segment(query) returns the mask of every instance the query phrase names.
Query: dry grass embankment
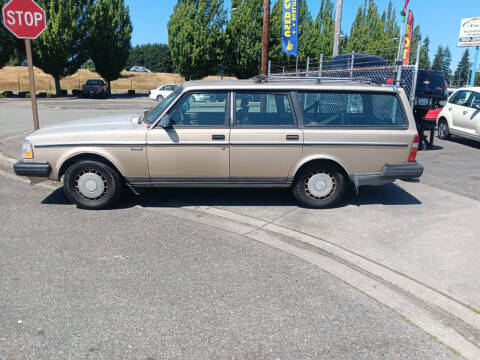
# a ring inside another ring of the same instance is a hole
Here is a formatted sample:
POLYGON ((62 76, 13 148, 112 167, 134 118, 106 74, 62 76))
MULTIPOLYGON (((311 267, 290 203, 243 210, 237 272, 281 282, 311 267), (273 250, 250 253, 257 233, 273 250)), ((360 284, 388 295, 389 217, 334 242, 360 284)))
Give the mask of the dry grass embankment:
MULTIPOLYGON (((126 91, 132 89, 139 91, 146 90, 150 90, 164 84, 180 84, 184 82, 184 78, 177 74, 161 73, 139 73, 123 71, 120 79, 112 82, 112 91, 126 91)), ((9 90, 14 92, 25 91, 29 91, 28 67, 5 67, 0 70, 0 92, 9 90)), ((88 70, 81 69, 75 74, 61 80, 62 89, 70 90, 74 89, 81 89, 81 86, 89 79, 100 79, 99 75, 88 70)), ((55 84, 54 80, 51 76, 46 74, 40 69, 35 67, 35 80, 37 92, 55 93, 55 84)))

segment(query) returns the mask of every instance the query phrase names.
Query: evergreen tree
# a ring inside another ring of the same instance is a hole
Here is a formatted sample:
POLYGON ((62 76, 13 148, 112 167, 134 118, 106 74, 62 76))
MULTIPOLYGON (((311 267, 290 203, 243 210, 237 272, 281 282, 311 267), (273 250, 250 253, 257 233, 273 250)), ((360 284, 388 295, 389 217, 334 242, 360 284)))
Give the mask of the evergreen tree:
MULTIPOLYGON (((10 60, 14 53, 15 43, 15 39, 13 35, 10 31, 5 28, 2 23, 0 26, 0 69, 10 60)), ((0 0, 0 10, 5 4, 5 0, 0 0)))
POLYGON ((329 56, 333 50, 333 40, 335 27, 334 10, 334 5, 332 0, 321 0, 320 9, 315 21, 312 26, 312 32, 313 36, 312 43, 313 52, 311 56, 322 54, 329 56))
POLYGON ((442 69, 441 71, 443 71, 445 75, 447 82, 450 83, 452 78, 451 64, 452 60, 452 55, 450 50, 448 46, 447 45, 444 49, 444 59, 442 69))
POLYGON ((442 45, 439 45, 435 54, 434 59, 432 63, 431 69, 437 71, 442 71, 443 69, 443 65, 445 60, 444 49, 442 45))
POLYGON ((345 48, 345 53, 351 53, 352 51, 380 56, 393 63, 397 54, 398 43, 400 36, 400 28, 398 24, 393 5, 390 1, 386 10, 380 15, 374 0, 368 0, 368 6, 366 0, 364 5, 358 8, 356 16, 352 25, 349 38, 345 48))
MULTIPOLYGON (((298 18, 298 52, 299 62, 305 64, 307 57, 318 57, 320 53, 315 53, 316 33, 314 26, 312 17, 307 5, 306 0, 297 0, 298 18)), ((282 40, 282 18, 283 10, 282 6, 283 2, 282 0, 278 0, 273 7, 270 20, 270 50, 269 57, 274 64, 279 64, 292 66, 296 61, 295 57, 283 53, 281 48, 282 40)))
POLYGON ((38 4, 45 10, 47 21, 47 25, 46 29, 39 38, 32 42, 33 50, 33 60, 35 65, 54 78, 57 96, 61 94, 60 79, 75 73, 87 59, 87 26, 89 10, 93 0, 38 0, 38 4))
POLYGON ((199 79, 204 77, 216 71, 223 57, 225 41, 223 29, 226 23, 226 12, 223 6, 223 0, 177 0, 173 12, 168 23, 168 39, 174 66, 177 72, 184 76, 186 80, 199 79))
MULTIPOLYGON (((421 34, 420 27, 419 25, 415 26, 415 27, 413 31, 411 43, 410 60, 410 64, 414 64, 416 61, 417 52, 419 44, 420 44, 422 35, 421 34)), ((421 50, 421 45, 420 48, 421 50)))
POLYGON ((129 54, 132 29, 129 13, 129 7, 125 5, 124 0, 96 0, 91 12, 88 43, 89 54, 94 63, 97 71, 107 83, 109 94, 111 91, 111 81, 118 79, 126 64, 129 54))
POLYGON ((260 73, 262 42, 263 12, 263 0, 232 0, 232 8, 237 9, 232 12, 231 18, 226 27, 226 51, 225 55, 228 71, 238 78, 249 78, 260 73))
POLYGON ((430 40, 428 36, 427 36, 423 42, 423 45, 421 46, 420 53, 419 68, 422 69, 430 69, 431 63, 430 64, 429 52, 430 40))
POLYGON ((454 76, 451 82, 453 84, 451 85, 456 84, 457 86, 461 86, 466 85, 469 79, 471 67, 469 49, 467 48, 464 52, 462 57, 460 61, 457 66, 454 76))
POLYGON ((131 49, 126 65, 127 69, 136 65, 145 67, 154 72, 172 73, 174 71, 172 59, 168 45, 164 44, 145 44, 143 45, 136 46, 131 49))

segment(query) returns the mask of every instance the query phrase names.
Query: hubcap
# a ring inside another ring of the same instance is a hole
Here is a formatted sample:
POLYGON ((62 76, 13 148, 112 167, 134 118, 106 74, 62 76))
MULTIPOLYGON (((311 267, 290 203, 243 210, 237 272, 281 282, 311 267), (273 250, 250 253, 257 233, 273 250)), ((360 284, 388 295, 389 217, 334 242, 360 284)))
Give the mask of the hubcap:
POLYGON ((78 193, 83 197, 90 200, 97 200, 102 198, 106 193, 108 188, 108 184, 106 179, 103 174, 95 170, 84 170, 77 175, 75 179, 75 187, 78 193))
POLYGON ((308 196, 316 200, 321 199, 325 199, 331 196, 335 191, 336 185, 336 181, 334 177, 330 174, 325 172, 315 173, 305 179, 305 189, 308 196))
POLYGON ((447 133, 447 127, 445 123, 443 122, 442 121, 440 128, 441 136, 445 136, 447 133))

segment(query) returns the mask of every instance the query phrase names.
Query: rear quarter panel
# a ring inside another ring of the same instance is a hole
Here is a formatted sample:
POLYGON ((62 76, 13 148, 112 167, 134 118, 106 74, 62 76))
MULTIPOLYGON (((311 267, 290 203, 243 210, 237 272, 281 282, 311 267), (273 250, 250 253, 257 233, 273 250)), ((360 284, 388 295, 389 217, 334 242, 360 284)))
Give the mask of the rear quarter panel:
POLYGON ((413 139, 417 132, 415 120, 405 93, 400 89, 399 95, 402 102, 407 120, 407 126, 400 128, 388 128, 384 129, 374 128, 304 128, 304 135, 305 146, 302 159, 293 170, 289 177, 294 177, 296 172, 303 164, 316 159, 330 159, 342 165, 349 175, 365 173, 379 173, 386 164, 403 163, 408 162, 408 158, 413 139))

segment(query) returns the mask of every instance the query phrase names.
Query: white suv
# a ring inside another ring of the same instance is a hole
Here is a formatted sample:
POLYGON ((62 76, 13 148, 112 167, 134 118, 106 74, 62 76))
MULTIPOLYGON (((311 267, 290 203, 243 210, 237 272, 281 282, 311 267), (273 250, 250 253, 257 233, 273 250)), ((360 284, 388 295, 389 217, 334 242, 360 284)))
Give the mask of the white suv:
POLYGON ((180 86, 173 84, 166 84, 168 85, 163 85, 155 89, 151 90, 150 89, 149 96, 150 98, 157 101, 157 102, 161 102, 173 92, 177 90, 180 86))
POLYGON ((480 87, 472 87, 459 89, 449 98, 447 104, 444 106, 437 119, 438 131, 438 135, 440 139, 448 140, 453 135, 480 141, 480 87))

